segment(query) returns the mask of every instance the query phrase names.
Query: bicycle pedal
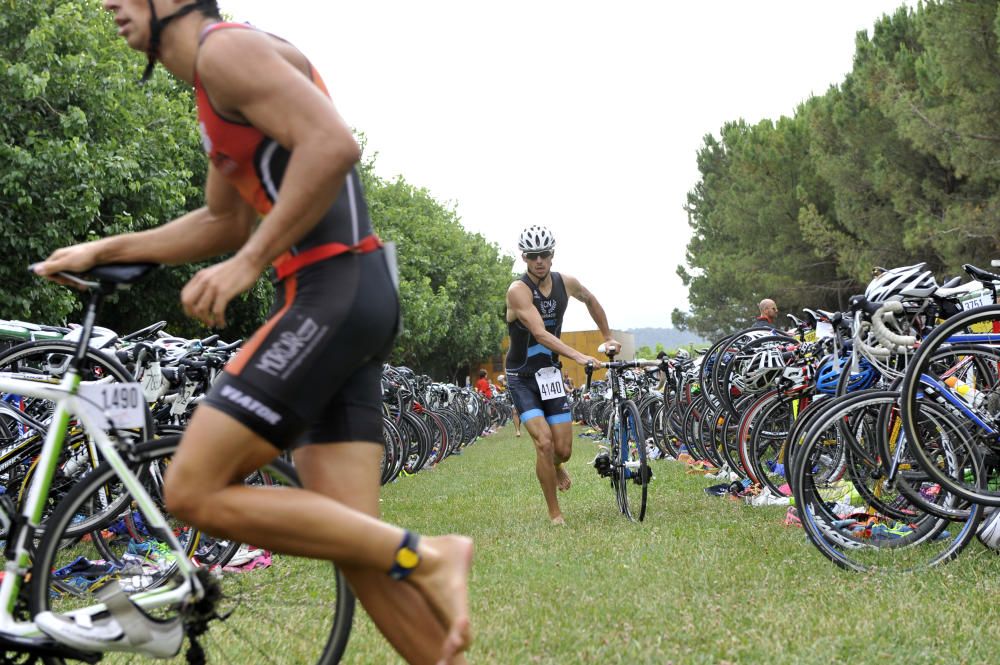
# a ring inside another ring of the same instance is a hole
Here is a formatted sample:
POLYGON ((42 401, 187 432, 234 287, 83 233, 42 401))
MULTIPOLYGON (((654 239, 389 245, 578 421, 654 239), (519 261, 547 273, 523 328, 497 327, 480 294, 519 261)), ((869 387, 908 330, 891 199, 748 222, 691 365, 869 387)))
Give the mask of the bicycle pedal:
POLYGON ((593 460, 592 464, 601 477, 607 477, 611 475, 611 462, 609 453, 601 450, 593 460))

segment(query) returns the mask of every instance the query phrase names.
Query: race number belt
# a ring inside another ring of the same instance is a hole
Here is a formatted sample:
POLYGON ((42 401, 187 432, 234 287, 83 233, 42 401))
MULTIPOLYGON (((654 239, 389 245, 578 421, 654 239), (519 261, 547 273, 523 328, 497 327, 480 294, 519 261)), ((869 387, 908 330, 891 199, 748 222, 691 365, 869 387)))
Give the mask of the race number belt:
POLYGON ((374 234, 367 236, 354 245, 349 245, 341 243, 326 243, 309 249, 295 255, 286 254, 274 262, 273 266, 277 280, 281 280, 297 272, 303 268, 323 260, 347 253, 362 254, 370 253, 382 247, 384 243, 374 234))

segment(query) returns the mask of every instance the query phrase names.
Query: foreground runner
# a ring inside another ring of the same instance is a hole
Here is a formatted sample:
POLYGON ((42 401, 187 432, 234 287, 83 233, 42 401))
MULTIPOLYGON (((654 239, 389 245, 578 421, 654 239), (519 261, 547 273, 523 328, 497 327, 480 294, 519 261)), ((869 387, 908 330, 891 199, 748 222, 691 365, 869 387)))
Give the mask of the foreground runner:
MULTIPOLYGON (((211 534, 280 552, 337 561, 370 616, 401 655, 410 663, 465 662, 460 653, 471 643, 466 588, 472 556, 472 541, 461 536, 421 537, 377 520, 382 438, 380 402, 380 368, 394 340, 399 305, 390 263, 372 231, 356 169, 360 149, 306 58, 290 44, 242 24, 222 24, 214 0, 103 0, 129 46, 148 55, 147 78, 158 58, 174 76, 194 86, 205 146, 211 160, 205 190, 206 206, 153 230, 117 236, 57 250, 35 270, 45 276, 60 271, 83 272, 98 264, 124 262, 185 263, 233 252, 232 257, 197 273, 180 294, 186 313, 210 326, 224 326, 227 302, 252 286, 272 261, 281 281, 273 315, 233 360, 189 425, 166 479, 167 505, 172 514, 211 534), (245 486, 239 480, 286 449, 292 449, 305 489, 276 491, 245 486)), ((55 639, 90 650, 121 639, 121 626, 102 624, 98 632, 65 620, 46 629, 55 639)))
POLYGON ((552 524, 564 524, 556 492, 570 489, 571 481, 563 465, 572 454, 572 426, 570 408, 565 396, 563 379, 555 354, 566 356, 585 366, 599 361, 570 347, 559 339, 563 317, 570 295, 585 303, 592 318, 601 332, 609 350, 620 351, 620 344, 612 338, 605 313, 597 299, 572 276, 551 272, 555 241, 550 231, 543 226, 531 226, 522 232, 518 245, 528 271, 507 290, 507 320, 510 342, 506 363, 507 384, 515 407, 536 448, 536 471, 552 524))

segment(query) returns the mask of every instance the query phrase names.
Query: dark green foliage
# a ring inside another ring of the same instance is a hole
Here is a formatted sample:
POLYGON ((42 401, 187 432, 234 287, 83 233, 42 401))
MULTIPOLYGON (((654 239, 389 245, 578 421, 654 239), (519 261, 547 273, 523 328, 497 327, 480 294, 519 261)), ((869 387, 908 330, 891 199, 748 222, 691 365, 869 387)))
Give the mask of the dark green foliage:
MULTIPOLYGON (((198 137, 190 92, 161 72, 146 86, 137 85, 142 59, 117 38, 115 27, 96 2, 40 0, 33 2, 5 2, 0 17, 0 141, 0 241, 6 259, 0 266, 0 276, 6 287, 0 297, 2 316, 49 322, 65 321, 79 306, 76 294, 30 276, 25 268, 58 247, 111 234, 144 229, 169 219, 201 203, 200 185, 206 168, 198 137)), ((126 326, 142 325, 158 318, 170 318, 179 333, 183 319, 176 294, 194 268, 158 272, 142 289, 142 298, 122 298, 109 306, 107 321, 126 326)))
POLYGON ((513 258, 500 253, 499 248, 479 235, 466 232, 454 211, 434 200, 426 190, 414 187, 401 178, 390 183, 375 176, 370 161, 364 164, 362 171, 373 224, 383 239, 397 242, 405 330, 397 341, 392 362, 419 367, 440 377, 448 376, 471 360, 488 357, 497 354, 506 329, 503 318, 506 289, 512 278, 513 258))
POLYGON ((1000 256, 1000 114, 1000 62, 996 3, 928 2, 913 10, 904 8, 878 21, 871 35, 859 32, 853 70, 840 85, 798 107, 793 117, 750 127, 741 122, 727 123, 718 137, 708 136, 698 158, 702 178, 689 195, 688 211, 694 233, 681 275, 690 288, 691 312, 675 312, 675 322, 709 335, 738 327, 756 314, 756 301, 771 296, 785 312, 805 306, 839 308, 850 294, 862 291, 875 264, 887 267, 925 261, 942 277, 957 274, 965 261, 988 267, 990 259, 1000 256))

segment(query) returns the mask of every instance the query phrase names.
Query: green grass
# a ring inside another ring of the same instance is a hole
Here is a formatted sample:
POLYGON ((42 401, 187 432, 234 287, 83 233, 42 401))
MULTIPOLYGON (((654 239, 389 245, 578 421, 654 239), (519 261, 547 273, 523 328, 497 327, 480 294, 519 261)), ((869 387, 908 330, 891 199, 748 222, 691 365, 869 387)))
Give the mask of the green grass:
MULTIPOLYGON (((426 534, 457 532, 474 537, 477 549, 471 584, 471 600, 476 640, 468 659, 474 663, 857 663, 993 663, 1000 634, 996 605, 1000 583, 1000 558, 975 543, 955 562, 920 574, 857 575, 839 570, 808 543, 802 530, 781 525, 785 508, 754 508, 704 494, 705 478, 685 474, 682 464, 655 461, 646 523, 633 525, 619 515, 611 487, 588 466, 596 447, 590 439, 574 438, 574 458, 567 464, 575 484, 569 493, 560 496, 567 527, 550 527, 534 472, 534 449, 527 435, 517 440, 510 426, 440 466, 384 488, 382 506, 386 520, 426 534)), ((400 661, 363 612, 359 612, 344 663, 388 663, 400 661)))

